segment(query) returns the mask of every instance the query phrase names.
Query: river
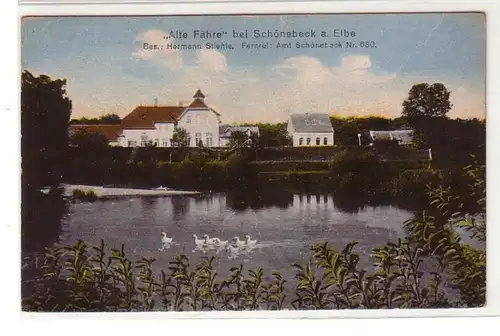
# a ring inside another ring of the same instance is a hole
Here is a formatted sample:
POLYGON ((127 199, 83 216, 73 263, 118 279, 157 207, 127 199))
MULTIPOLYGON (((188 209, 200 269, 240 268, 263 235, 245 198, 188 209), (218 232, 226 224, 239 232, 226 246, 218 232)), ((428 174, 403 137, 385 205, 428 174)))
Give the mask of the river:
MULTIPOLYGON (((344 198, 334 194, 309 195, 278 191, 268 191, 250 195, 243 192, 204 194, 200 195, 159 197, 135 197, 101 200, 92 203, 84 202, 70 203, 64 211, 59 211, 60 219, 50 211, 38 216, 41 225, 45 224, 47 228, 39 229, 24 240, 23 250, 24 264, 27 260, 40 259, 42 248, 62 244, 73 244, 79 239, 97 245, 102 237, 108 248, 119 248, 123 243, 129 257, 136 261, 142 256, 156 257, 155 270, 167 269, 169 261, 179 253, 185 253, 193 264, 204 255, 217 255, 215 266, 219 274, 226 275, 230 267, 243 263, 245 269, 262 267, 269 276, 273 270, 280 271, 285 278, 293 279, 296 270, 290 266, 294 263, 307 263, 311 244, 327 241, 337 249, 342 249, 348 242, 355 240, 359 242, 356 250, 361 256, 361 267, 370 266, 371 261, 368 256, 373 247, 382 245, 404 235, 403 223, 412 216, 412 212, 390 205, 357 204, 355 200, 347 204, 344 198), (193 234, 200 236, 205 234, 227 240, 237 236, 241 239, 247 234, 258 241, 255 248, 249 252, 233 254, 222 250, 201 251, 195 249, 193 234), (162 250, 161 231, 173 238, 173 243, 162 250), (50 229, 49 220, 56 222, 57 229, 50 229)), ((23 275, 24 289, 29 289, 29 284, 39 273, 36 267, 27 267, 23 275)))

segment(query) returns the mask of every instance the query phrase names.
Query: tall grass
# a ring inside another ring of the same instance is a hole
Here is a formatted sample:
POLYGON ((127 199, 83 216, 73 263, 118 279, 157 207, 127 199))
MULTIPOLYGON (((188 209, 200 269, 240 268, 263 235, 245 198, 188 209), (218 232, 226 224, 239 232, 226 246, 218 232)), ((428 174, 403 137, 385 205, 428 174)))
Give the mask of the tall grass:
POLYGON ((192 266, 186 255, 178 255, 170 261, 168 269, 155 274, 153 270, 154 258, 144 257, 134 262, 125 255, 124 248, 112 250, 109 256, 105 251, 104 241, 98 246, 90 246, 79 240, 75 245, 52 250, 47 254, 44 265, 44 280, 35 295, 24 300, 22 309, 30 311, 145 311, 158 310, 177 311, 222 310, 332 309, 421 308, 449 307, 484 303, 479 293, 471 289, 463 291, 463 298, 455 301, 446 297, 444 274, 439 272, 425 272, 422 268, 423 260, 431 261, 434 267, 458 276, 455 265, 446 268, 446 263, 457 256, 427 256, 428 251, 407 238, 372 250, 374 268, 370 271, 360 269, 358 265, 360 257, 355 251, 356 242, 349 243, 343 250, 337 251, 326 243, 313 245, 311 249, 311 258, 307 263, 294 265, 296 272, 295 279, 284 279, 279 272, 270 272, 271 277, 261 268, 245 270, 242 265, 231 268, 228 278, 221 278, 213 265, 215 259, 206 257, 192 266), (287 283, 292 285, 291 291, 285 289, 287 283))

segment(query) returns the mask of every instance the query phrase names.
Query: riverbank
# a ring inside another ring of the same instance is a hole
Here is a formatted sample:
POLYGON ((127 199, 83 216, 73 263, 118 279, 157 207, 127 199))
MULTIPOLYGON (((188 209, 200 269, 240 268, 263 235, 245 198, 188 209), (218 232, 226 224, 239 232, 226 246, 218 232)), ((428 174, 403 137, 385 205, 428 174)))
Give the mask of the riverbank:
MULTIPOLYGON (((67 197, 71 197, 77 189, 85 193, 93 191, 96 196, 101 199, 117 198, 121 197, 152 196, 163 196, 186 195, 196 195, 201 193, 197 191, 178 190, 160 187, 157 189, 144 189, 128 188, 108 187, 92 185, 80 185, 64 184, 60 186, 63 188, 62 196, 67 197)), ((46 194, 51 190, 43 189, 42 192, 46 194)))

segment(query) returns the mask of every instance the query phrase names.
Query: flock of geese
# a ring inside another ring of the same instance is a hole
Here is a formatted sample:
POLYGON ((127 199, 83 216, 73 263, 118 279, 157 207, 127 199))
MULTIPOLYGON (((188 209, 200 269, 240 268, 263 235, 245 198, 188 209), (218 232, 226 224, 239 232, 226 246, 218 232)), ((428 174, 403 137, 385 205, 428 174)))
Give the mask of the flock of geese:
MULTIPOLYGON (((248 234, 244 236, 244 240, 240 240, 240 238, 236 236, 232 238, 231 242, 215 237, 211 238, 210 236, 206 234, 201 237, 201 239, 195 234, 192 235, 195 245, 195 250, 192 252, 199 250, 206 252, 209 250, 217 250, 218 252, 223 249, 233 255, 243 251, 248 251, 254 248, 257 244, 257 240, 252 240, 250 235, 248 234)), ((173 242, 173 238, 167 236, 166 231, 161 233, 162 250, 169 247, 173 242)))

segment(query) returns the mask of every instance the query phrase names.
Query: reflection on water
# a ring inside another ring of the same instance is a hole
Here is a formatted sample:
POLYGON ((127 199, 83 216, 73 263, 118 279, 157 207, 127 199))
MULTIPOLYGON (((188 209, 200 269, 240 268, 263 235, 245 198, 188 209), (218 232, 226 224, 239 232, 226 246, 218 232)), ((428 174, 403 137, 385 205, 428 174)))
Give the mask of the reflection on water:
POLYGON ((171 203, 173 212, 172 212, 174 217, 172 218, 176 221, 180 221, 183 219, 185 214, 189 211, 190 207, 190 198, 186 197, 173 197, 171 198, 170 199, 171 203))
POLYGON ((293 263, 307 261, 310 254, 310 245, 325 241, 340 249, 353 240, 359 241, 357 251, 363 256, 369 253, 372 248, 403 235, 402 223, 411 217, 411 213, 391 205, 361 204, 362 197, 354 198, 341 194, 300 194, 277 190, 265 190, 249 191, 241 190, 240 192, 218 193, 194 196, 144 197, 103 200, 92 203, 75 203, 69 205, 69 214, 65 215, 65 202, 55 196, 41 207, 30 203, 23 218, 30 218, 23 225, 23 251, 39 251, 46 246, 51 246, 59 241, 63 244, 71 244, 80 239, 92 244, 98 244, 102 237, 108 248, 119 247, 124 244, 128 254, 135 260, 143 256, 154 256, 157 260, 154 267, 166 269, 173 256, 183 253, 187 255, 193 264, 202 256, 213 255, 218 257, 214 265, 221 275, 232 266, 242 263, 251 268, 261 267, 267 271, 278 270, 290 278, 294 277, 293 263), (235 236, 242 240, 247 233, 258 242, 252 249, 241 249, 234 247, 198 248, 192 234, 201 237, 205 234, 230 242, 235 236), (161 231, 174 239, 171 244, 163 245, 161 241, 161 231))
POLYGON ((62 196, 63 190, 54 188, 47 194, 36 192, 23 190, 21 204, 21 241, 22 251, 30 253, 35 252, 43 252, 45 248, 57 242, 62 230, 62 218, 68 213, 68 207, 67 203, 62 196))
POLYGON ((293 202, 293 193, 285 190, 274 191, 272 190, 246 189, 247 190, 232 191, 228 192, 226 200, 227 202, 227 206, 236 211, 242 211, 248 209, 260 209, 270 207, 288 208, 293 202))

